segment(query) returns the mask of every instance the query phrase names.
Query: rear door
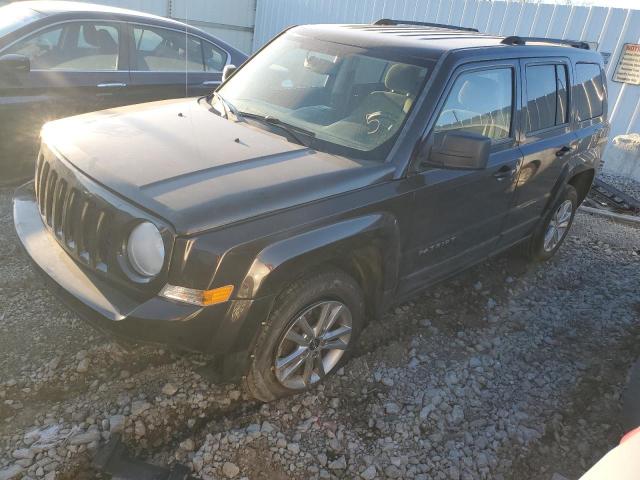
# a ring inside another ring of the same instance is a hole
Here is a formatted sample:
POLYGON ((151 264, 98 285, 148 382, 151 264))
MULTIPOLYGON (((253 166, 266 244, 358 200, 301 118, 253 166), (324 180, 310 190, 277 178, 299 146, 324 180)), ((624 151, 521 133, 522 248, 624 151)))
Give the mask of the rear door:
POLYGON ((517 140, 519 101, 519 66, 516 60, 470 64, 457 71, 450 85, 434 127, 427 141, 432 144, 441 135, 454 131, 468 131, 486 136, 492 140, 491 152, 487 167, 481 170, 425 167, 411 181, 420 183, 415 195, 412 216, 412 232, 405 250, 402 269, 405 277, 401 290, 407 292, 455 272, 483 258, 495 249, 506 216, 512 206, 515 181, 521 158, 517 140))
POLYGON ((226 51, 213 43, 198 36, 189 34, 182 30, 139 24, 130 24, 131 83, 132 91, 137 103, 166 99, 206 95, 220 85, 223 67, 228 63, 229 55, 226 51))
MULTIPOLYGON (((46 27, 15 42, 0 53, 24 55, 30 59, 31 71, 18 77, 0 77, 0 115, 10 121, 4 122, 0 131, 0 140, 5 158, 35 158, 38 146, 38 135, 43 122, 67 116, 98 110, 127 103, 126 88, 129 81, 128 66, 126 62, 126 42, 123 42, 122 23, 103 21, 69 21, 46 27)), ((25 167, 16 163, 15 168, 20 169, 25 167)))
POLYGON ((565 165, 575 153, 577 140, 572 128, 570 111, 571 95, 569 87, 572 83, 570 63, 566 58, 521 59, 521 67, 523 79, 523 133, 521 139, 521 148, 523 155, 523 164, 518 177, 515 207, 507 220, 501 245, 505 245, 518 240, 530 233, 541 216, 565 165))

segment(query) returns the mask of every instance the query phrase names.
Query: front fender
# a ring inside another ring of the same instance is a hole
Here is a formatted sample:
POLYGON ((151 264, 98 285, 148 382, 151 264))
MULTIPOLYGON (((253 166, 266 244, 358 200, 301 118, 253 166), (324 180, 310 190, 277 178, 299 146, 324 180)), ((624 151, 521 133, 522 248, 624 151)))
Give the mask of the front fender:
POLYGON ((237 298, 255 298, 279 293, 293 279, 315 267, 334 261, 348 258, 362 248, 376 247, 380 254, 382 272, 383 288, 387 289, 397 281, 400 255, 400 239, 398 223, 394 216, 386 212, 363 215, 316 228, 273 243, 259 252, 242 282, 238 292, 237 298))

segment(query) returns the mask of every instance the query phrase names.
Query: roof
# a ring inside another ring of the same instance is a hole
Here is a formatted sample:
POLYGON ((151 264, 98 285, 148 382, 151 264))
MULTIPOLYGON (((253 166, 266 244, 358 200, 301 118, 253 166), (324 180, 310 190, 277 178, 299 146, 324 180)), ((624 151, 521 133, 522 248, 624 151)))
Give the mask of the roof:
POLYGON ((56 0, 28 0, 20 3, 20 5, 41 13, 48 15, 67 13, 76 13, 89 12, 96 13, 117 14, 141 17, 151 18, 164 21, 171 21, 171 19, 138 11, 111 6, 80 2, 56 0))
POLYGON ((473 48, 482 48, 493 47, 505 49, 519 49, 512 52, 519 56, 526 52, 531 52, 533 47, 538 47, 535 52, 553 53, 558 54, 558 49, 566 49, 588 51, 562 44, 554 43, 549 39, 548 43, 538 39, 534 42, 529 41, 524 45, 502 43, 507 37, 482 33, 468 29, 456 29, 455 27, 402 24, 398 20, 398 24, 356 24, 312 25, 296 27, 296 31, 304 35, 308 35, 318 39, 337 42, 367 48, 391 48, 396 47, 408 55, 433 58, 437 58, 448 51, 473 48))

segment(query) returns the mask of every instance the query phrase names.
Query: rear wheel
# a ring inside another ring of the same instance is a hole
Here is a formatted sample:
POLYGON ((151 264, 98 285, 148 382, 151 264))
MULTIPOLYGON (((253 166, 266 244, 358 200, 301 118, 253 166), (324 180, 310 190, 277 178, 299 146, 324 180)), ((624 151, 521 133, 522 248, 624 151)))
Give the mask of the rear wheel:
POLYGON ((540 261, 545 261, 552 257, 560 247, 565 239, 572 224, 578 204, 578 196, 574 187, 570 185, 566 185, 561 195, 547 212, 542 223, 533 236, 528 245, 527 252, 530 259, 540 261))
POLYGON ((348 356, 361 329, 364 311, 363 295, 356 281, 342 271, 332 269, 300 280, 289 286, 279 297, 266 325, 257 340, 252 361, 245 382, 245 387, 252 396, 263 401, 269 401, 306 390, 316 385, 327 375, 338 369, 348 356))

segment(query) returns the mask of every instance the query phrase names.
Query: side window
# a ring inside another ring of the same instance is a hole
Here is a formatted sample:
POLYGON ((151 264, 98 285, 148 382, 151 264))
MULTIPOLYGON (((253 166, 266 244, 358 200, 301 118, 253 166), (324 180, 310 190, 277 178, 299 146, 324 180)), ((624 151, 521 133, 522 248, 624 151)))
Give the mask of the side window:
POLYGON ((576 66, 576 78, 574 88, 574 103, 576 108, 578 122, 601 116, 603 115, 604 87, 602 72, 599 65, 587 63, 578 63, 576 66))
POLYGON ((204 62, 206 72, 221 72, 226 64, 227 62, 227 53, 223 50, 211 43, 206 41, 202 41, 203 48, 204 62))
POLYGON ((112 24, 96 22, 73 22, 50 28, 36 34, 16 44, 5 52, 25 55, 30 59, 32 70, 88 71, 113 71, 118 69, 119 44, 120 40, 118 27, 112 24))
POLYGON ((567 69, 565 65, 535 65, 526 67, 527 97, 527 132, 542 130, 566 123, 568 119, 568 110, 567 69))
POLYGON ((141 26, 135 25, 133 30, 135 45, 135 62, 137 71, 174 72, 182 72, 187 71, 204 72, 203 53, 200 39, 191 36, 187 36, 182 32, 162 28, 141 26))
POLYGON ((509 67, 464 73, 457 78, 440 114, 436 122, 434 133, 454 131, 466 131, 483 135, 495 142, 509 137, 511 133, 511 123, 513 104, 513 70, 509 67))

